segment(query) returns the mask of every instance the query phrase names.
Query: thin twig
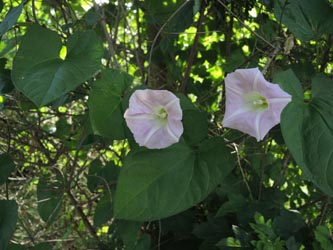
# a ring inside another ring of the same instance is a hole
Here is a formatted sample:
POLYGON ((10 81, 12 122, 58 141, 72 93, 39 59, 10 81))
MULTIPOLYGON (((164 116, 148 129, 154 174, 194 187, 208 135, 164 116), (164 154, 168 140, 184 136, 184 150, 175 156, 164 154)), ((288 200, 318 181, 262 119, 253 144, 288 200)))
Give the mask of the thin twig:
POLYGON ((268 45, 273 48, 275 48, 275 46, 268 41, 263 37, 256 32, 254 31, 240 19, 241 18, 237 16, 233 11, 229 9, 225 3, 220 0, 217 0, 218 2, 219 3, 233 16, 239 21, 242 25, 243 26, 253 34, 256 36, 268 45))
POLYGON ((273 60, 279 52, 281 48, 279 47, 281 46, 276 46, 274 50, 268 60, 268 61, 264 67, 262 71, 262 74, 265 74, 267 70, 271 64, 273 60))
POLYGON ((237 156, 237 161, 242 175, 243 181, 244 182, 247 189, 249 193, 251 201, 252 199, 253 201, 253 195, 250 187, 246 179, 246 176, 244 171, 242 167, 239 155, 239 153, 237 145, 234 142, 233 145, 235 149, 237 156))
MULTIPOLYGON (((98 243, 100 246, 101 244, 101 243, 96 231, 92 225, 91 224, 76 200, 70 190, 67 190, 66 194, 67 193, 69 198, 71 202, 74 206, 75 208, 82 220, 85 225, 90 233, 93 237, 98 243)), ((101 250, 104 248, 100 247, 101 250)))
POLYGON ((197 50, 199 38, 199 34, 202 24, 204 17, 204 13, 206 5, 205 5, 203 1, 202 0, 201 5, 200 15, 199 17, 196 28, 196 32, 194 40, 189 57, 187 66, 183 80, 180 88, 181 92, 185 94, 187 81, 190 75, 191 69, 194 62, 195 57, 197 53, 197 50))
POLYGON ((105 19, 105 15, 104 8, 100 8, 96 3, 94 0, 94 7, 96 11, 96 12, 100 13, 100 24, 102 27, 108 46, 108 51, 111 64, 111 66, 115 67, 116 68, 120 68, 120 67, 115 56, 115 50, 113 44, 112 38, 109 31, 108 32, 107 25, 105 19))

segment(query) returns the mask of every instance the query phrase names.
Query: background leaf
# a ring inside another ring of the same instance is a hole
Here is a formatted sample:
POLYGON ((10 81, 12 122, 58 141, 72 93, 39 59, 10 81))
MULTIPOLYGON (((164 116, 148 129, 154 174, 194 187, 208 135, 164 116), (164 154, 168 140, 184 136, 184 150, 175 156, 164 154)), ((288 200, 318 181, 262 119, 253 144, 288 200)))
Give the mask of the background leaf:
POLYGON ((15 230, 17 219, 18 206, 16 202, 11 200, 0 200, 0 249, 5 250, 7 249, 7 246, 10 240, 12 235, 15 230))
POLYGON ((318 38, 324 34, 333 34, 333 28, 332 24, 333 18, 333 9, 326 0, 287 0, 289 1, 281 0, 277 0, 275 3, 274 13, 277 20, 280 21, 288 27, 290 31, 294 33, 297 38, 301 40, 309 40, 318 38))
POLYGON ((3 20, 0 24, 0 37, 4 35, 16 22, 20 15, 22 11, 25 1, 22 1, 21 4, 16 7, 11 8, 3 20))
POLYGON ((0 185, 4 184, 7 180, 10 175, 15 169, 15 164, 12 160, 8 154, 1 154, 0 157, 0 185))
POLYGON ((38 106, 42 106, 51 102, 72 90, 94 75, 99 68, 103 50, 101 43, 94 32, 90 30, 83 32, 78 32, 69 37, 67 44, 67 55, 64 61, 59 56, 62 45, 61 40, 57 33, 41 27, 37 25, 32 25, 23 38, 13 63, 12 77, 16 88, 20 91, 38 106))
POLYGON ((123 112, 121 104, 123 99, 124 93, 132 82, 133 78, 124 72, 117 70, 109 69, 103 71, 99 80, 93 84, 89 99, 89 114, 94 133, 112 139, 125 139, 125 122, 123 116, 123 112))
POLYGON ((39 180, 37 187, 38 210, 39 214, 44 221, 50 226, 55 220, 60 210, 63 198, 64 192, 64 185, 62 180, 59 175, 55 180, 52 180, 50 176, 42 176, 39 180))
POLYGON ((105 193, 100 199, 97 204, 93 220, 93 223, 95 227, 99 227, 103 225, 105 223, 112 218, 112 205, 111 194, 107 193, 105 193))

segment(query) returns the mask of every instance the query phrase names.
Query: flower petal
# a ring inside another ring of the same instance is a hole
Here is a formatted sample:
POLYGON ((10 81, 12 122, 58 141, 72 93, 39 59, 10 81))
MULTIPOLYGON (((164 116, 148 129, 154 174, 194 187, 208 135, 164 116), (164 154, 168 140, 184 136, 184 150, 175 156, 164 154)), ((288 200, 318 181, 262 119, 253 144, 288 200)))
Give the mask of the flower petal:
POLYGON ((254 137, 258 140, 262 140, 269 130, 280 122, 280 117, 281 113, 285 107, 291 100, 291 96, 280 88, 279 85, 271 83, 265 80, 258 68, 253 68, 251 69, 239 69, 232 73, 228 74, 225 80, 226 98, 226 109, 224 118, 221 124, 225 127, 233 128, 248 134, 254 137), (267 106, 259 104, 267 102, 267 106), (247 103, 246 99, 249 99, 247 103))
POLYGON ((140 146, 144 146, 151 149, 158 149, 167 147, 179 141, 179 139, 183 132, 182 117, 182 112, 179 99, 171 92, 164 90, 136 90, 129 99, 129 108, 125 111, 124 115, 127 125, 133 134, 135 140, 140 146), (160 114, 162 110, 163 115, 160 114))
POLYGON ((226 127, 236 129, 242 132, 250 135, 254 137, 258 140, 262 139, 261 138, 260 125, 260 118, 262 114, 257 112, 251 111, 246 111, 248 112, 243 112, 233 116, 232 117, 228 119, 223 121, 223 126, 226 127))
POLYGON ((232 88, 233 90, 243 94, 252 91, 256 90, 255 88, 256 84, 255 83, 262 81, 263 77, 261 73, 258 68, 251 68, 249 69, 238 69, 234 72, 227 75, 225 79, 226 88, 227 87, 232 88))

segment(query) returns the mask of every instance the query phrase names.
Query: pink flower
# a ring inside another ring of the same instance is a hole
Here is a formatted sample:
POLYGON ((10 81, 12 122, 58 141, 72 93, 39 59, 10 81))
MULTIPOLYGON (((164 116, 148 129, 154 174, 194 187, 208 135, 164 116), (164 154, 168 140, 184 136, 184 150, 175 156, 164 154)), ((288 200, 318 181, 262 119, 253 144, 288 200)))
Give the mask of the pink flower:
POLYGON ((258 68, 251 68, 247 69, 239 69, 234 72, 227 75, 225 79, 226 103, 226 110, 222 125, 225 127, 232 128, 248 134, 254 137, 259 141, 262 140, 269 130, 280 122, 280 116, 282 111, 291 100, 291 95, 285 92, 276 84, 271 83, 265 80, 264 77, 258 68))
POLYGON ((129 102, 129 107, 125 112, 124 117, 129 128, 133 134, 135 140, 140 146, 144 146, 150 149, 158 149, 165 148, 179 141, 179 139, 183 132, 182 117, 182 112, 179 99, 172 93, 166 90, 136 90, 131 96, 129 102))

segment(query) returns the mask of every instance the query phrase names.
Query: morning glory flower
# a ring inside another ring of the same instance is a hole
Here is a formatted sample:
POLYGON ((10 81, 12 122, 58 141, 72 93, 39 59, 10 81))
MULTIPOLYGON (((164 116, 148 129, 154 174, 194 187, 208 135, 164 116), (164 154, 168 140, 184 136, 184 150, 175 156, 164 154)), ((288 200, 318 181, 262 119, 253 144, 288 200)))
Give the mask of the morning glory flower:
POLYGON ((262 140, 271 128, 280 123, 280 116, 282 111, 291 100, 291 95, 285 92, 276 84, 266 81, 264 77, 258 68, 251 68, 247 69, 239 69, 234 72, 227 75, 225 79, 226 105, 226 109, 223 121, 221 126, 235 129, 255 137, 258 141, 262 140))
POLYGON ((135 140, 140 146, 144 146, 150 149, 158 149, 165 148, 179 141, 179 139, 183 132, 182 115, 182 111, 180 105, 180 100, 172 92, 165 90, 151 90, 148 89, 144 90, 136 90, 131 96, 129 100, 129 106, 124 115, 127 125, 133 134, 135 140))

